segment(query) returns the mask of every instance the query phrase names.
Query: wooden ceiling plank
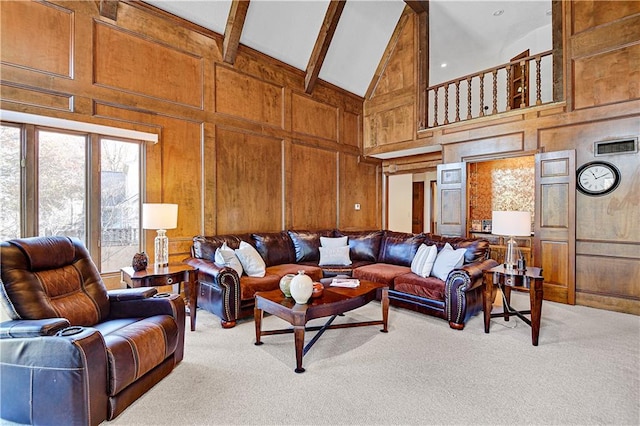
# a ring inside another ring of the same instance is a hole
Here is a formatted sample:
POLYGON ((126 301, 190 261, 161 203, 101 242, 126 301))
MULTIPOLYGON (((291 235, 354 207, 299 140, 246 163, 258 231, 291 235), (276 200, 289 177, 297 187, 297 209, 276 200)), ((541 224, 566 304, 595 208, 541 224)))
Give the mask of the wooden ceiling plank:
POLYGON ((319 72, 323 63, 343 10, 347 0, 340 0, 330 2, 320 31, 311 55, 306 69, 305 84, 305 92, 309 94, 312 92, 318 78, 319 72))
POLYGON ((233 65, 235 61, 246 16, 250 1, 248 0, 233 0, 227 21, 225 31, 223 45, 223 61, 233 65))
POLYGON ((99 0, 99 14, 103 17, 116 21, 117 19, 117 11, 119 0, 99 0))

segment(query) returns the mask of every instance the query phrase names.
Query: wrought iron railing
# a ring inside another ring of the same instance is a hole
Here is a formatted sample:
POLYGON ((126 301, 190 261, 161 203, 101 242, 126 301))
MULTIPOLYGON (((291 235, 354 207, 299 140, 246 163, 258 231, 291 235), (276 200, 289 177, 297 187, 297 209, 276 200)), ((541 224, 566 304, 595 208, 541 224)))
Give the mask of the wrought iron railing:
POLYGON ((434 85, 427 88, 427 98, 428 106, 427 119, 428 127, 436 127, 480 117, 488 116, 511 110, 515 108, 521 108, 553 102, 553 74, 552 51, 549 50, 475 73, 434 85), (461 105, 461 100, 466 98, 466 105, 461 105), (491 92, 485 101, 485 93, 491 92), (518 79, 513 77, 518 71, 518 79), (450 98, 455 99, 451 103, 450 98), (533 86, 533 90, 528 89, 533 86))

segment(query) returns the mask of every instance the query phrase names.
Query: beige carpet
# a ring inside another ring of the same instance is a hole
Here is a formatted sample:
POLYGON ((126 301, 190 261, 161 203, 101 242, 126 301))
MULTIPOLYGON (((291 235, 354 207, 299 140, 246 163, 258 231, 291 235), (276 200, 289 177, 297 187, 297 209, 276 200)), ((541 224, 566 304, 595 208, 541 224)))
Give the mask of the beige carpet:
MULTIPOLYGON (((255 346, 253 321, 243 321, 233 329, 222 330, 216 317, 200 309, 196 332, 187 331, 184 361, 172 373, 108 425, 307 424, 345 425, 402 424, 629 424, 640 425, 640 317, 583 307, 562 305, 544 301, 539 347, 531 346, 530 328, 516 317, 506 323, 500 319, 492 319, 491 334, 484 334, 481 315, 474 317, 462 332, 450 329, 446 321, 396 308, 390 310, 390 333, 381 333, 378 326, 328 330, 304 358, 305 374, 294 374, 295 361, 292 335, 265 336, 263 346, 255 346)), ((374 302, 335 321, 378 319, 380 314, 380 305, 374 302)), ((281 328, 287 324, 274 317, 265 317, 263 328, 281 328)), ((512 304, 521 310, 528 306, 528 296, 515 293, 512 304)))

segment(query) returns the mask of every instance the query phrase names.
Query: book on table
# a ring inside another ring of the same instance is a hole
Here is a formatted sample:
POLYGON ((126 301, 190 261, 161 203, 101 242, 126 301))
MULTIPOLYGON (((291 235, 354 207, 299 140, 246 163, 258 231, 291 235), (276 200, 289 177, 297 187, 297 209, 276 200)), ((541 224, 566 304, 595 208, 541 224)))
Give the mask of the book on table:
POLYGON ((354 288, 359 287, 360 283, 358 279, 346 278, 334 278, 329 286, 340 287, 354 288))

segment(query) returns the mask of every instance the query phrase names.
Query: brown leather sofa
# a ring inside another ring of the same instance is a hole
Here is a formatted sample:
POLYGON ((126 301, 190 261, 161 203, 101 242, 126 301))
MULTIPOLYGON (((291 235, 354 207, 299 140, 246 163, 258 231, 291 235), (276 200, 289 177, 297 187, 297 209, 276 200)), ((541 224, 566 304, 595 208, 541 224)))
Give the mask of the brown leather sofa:
POLYGON ((23 424, 97 424, 114 418, 169 373, 184 357, 185 304, 179 295, 157 294, 157 288, 143 288, 107 291, 102 280, 85 247, 77 240, 65 237, 38 237, 0 242, 1 289, 0 300, 11 320, 0 323, 0 415, 3 419, 23 424))
POLYGON ((468 239, 456 237, 446 237, 433 234, 415 234, 378 230, 350 232, 333 229, 317 231, 293 230, 272 233, 260 233, 193 237, 192 256, 184 261, 199 270, 200 291, 198 301, 199 306, 218 316, 224 328, 233 327, 238 319, 253 315, 255 291, 277 289, 282 276, 303 269, 316 281, 323 277, 341 275, 388 284, 391 304, 445 319, 453 329, 463 329, 466 321, 482 309, 482 271, 496 266, 497 262, 489 258, 489 242, 485 239, 468 239), (463 266, 450 272, 446 280, 433 277, 424 278, 411 272, 411 262, 421 244, 436 245, 440 251, 448 241, 454 249, 466 248, 463 266), (254 246, 265 261, 267 267, 265 278, 240 276, 231 268, 214 263, 215 250, 225 242, 232 249, 238 248, 241 240, 254 246), (321 237, 337 237, 348 236, 350 265, 319 265, 321 237))

